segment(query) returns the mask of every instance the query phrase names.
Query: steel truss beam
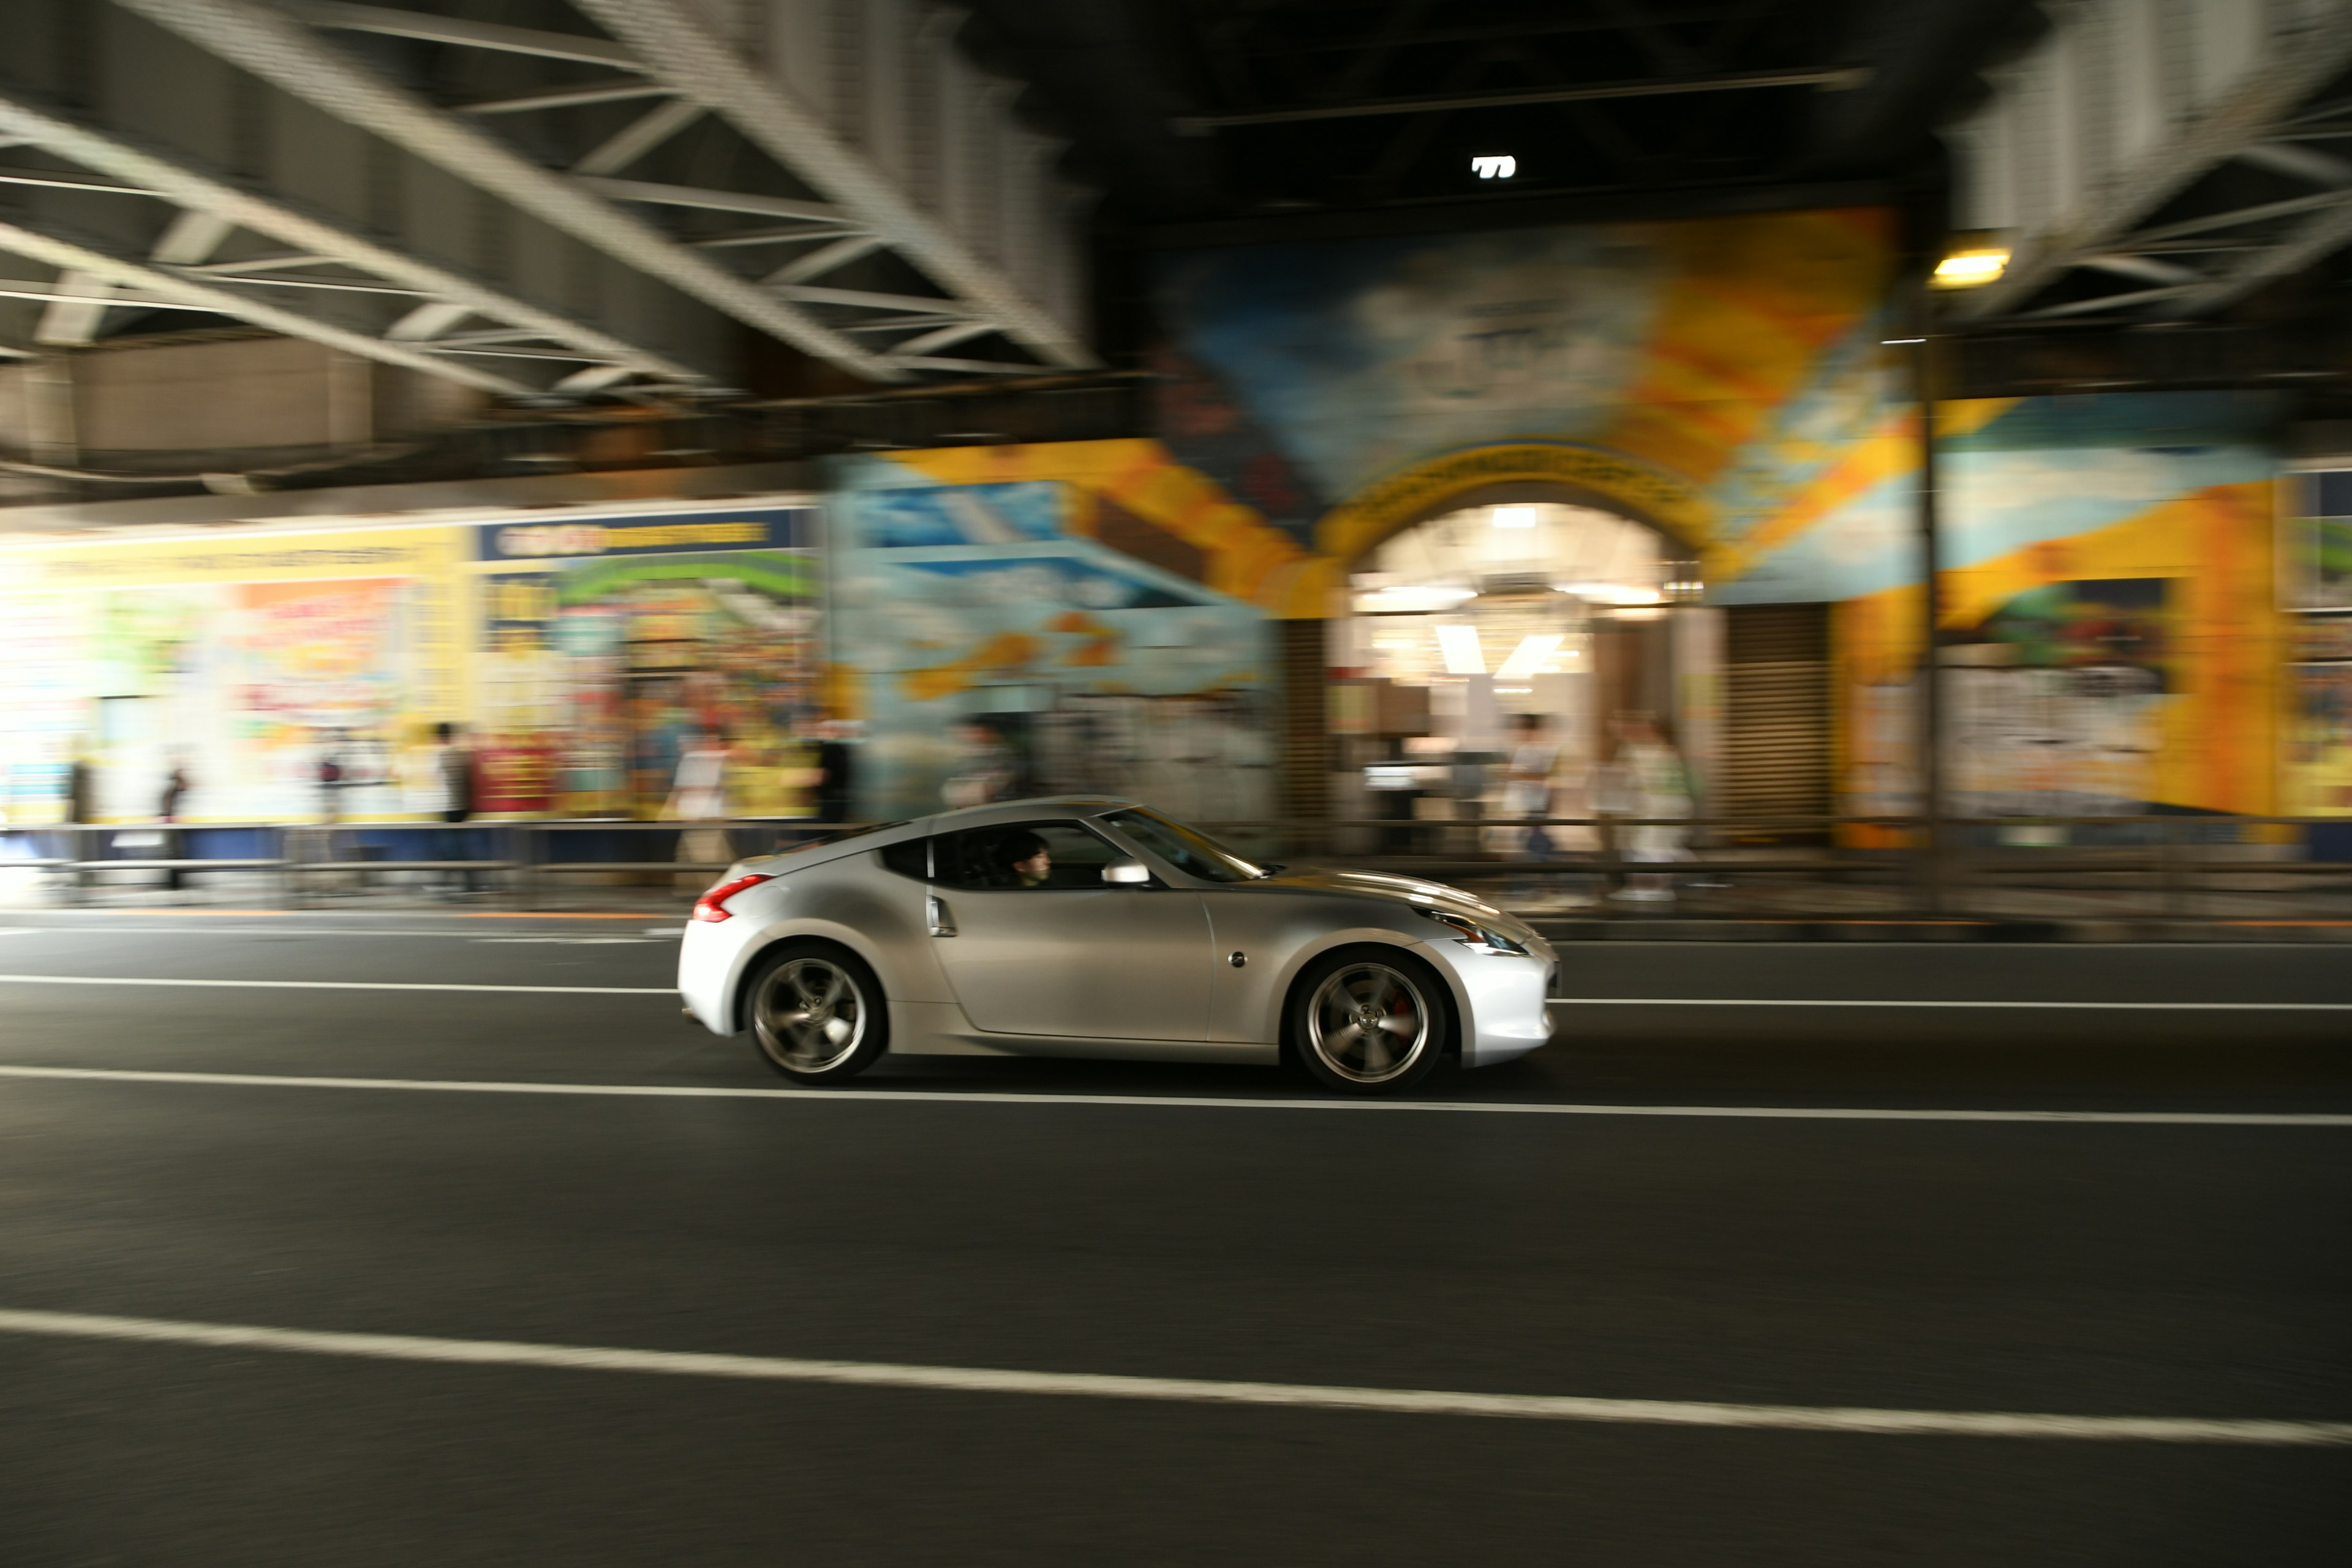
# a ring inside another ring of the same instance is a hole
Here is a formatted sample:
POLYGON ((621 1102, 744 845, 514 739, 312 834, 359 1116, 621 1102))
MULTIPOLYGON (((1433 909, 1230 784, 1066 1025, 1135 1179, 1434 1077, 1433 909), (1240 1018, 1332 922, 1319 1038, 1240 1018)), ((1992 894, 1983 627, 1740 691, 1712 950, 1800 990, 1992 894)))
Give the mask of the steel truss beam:
POLYGON ((2315 236, 2343 233, 2341 162, 2282 145, 2302 106, 2352 62, 2352 0, 2340 0, 2310 24, 2279 35, 2269 53, 2231 92, 2180 122, 2172 136, 2099 183, 2066 217, 2023 239, 1999 281, 1953 297, 1950 309, 1960 320, 2074 316, 2161 303, 2163 314, 2187 316, 2217 308, 2279 272, 2267 258, 2300 255, 2299 267, 2326 250, 2315 236), (2238 228, 2303 212, 2321 214, 2294 236, 2263 236, 2245 260, 2214 275, 2192 272, 2191 280, 2025 311, 2021 307, 2068 271, 2084 266, 2116 274, 2147 253, 2138 249, 2188 235, 2238 228), (2318 195, 2187 219, 2134 234, 2134 227, 2223 163, 2239 158, 2331 188, 2318 195))
POLYGON ((574 5, 634 50, 645 68, 684 97, 717 113, 790 172, 954 297, 952 301, 1053 366, 1087 367, 1096 363, 1084 343, 1010 280, 916 205, 876 163, 835 136, 821 121, 763 78, 712 29, 705 12, 688 0, 572 0, 574 5))
MULTIPOLYGON (((618 259, 797 348, 877 381, 904 380, 908 372, 642 220, 586 184, 541 167, 467 122, 383 78, 319 37, 288 14, 248 0, 115 0, 128 8, 346 123, 377 135, 618 259)), ((369 6, 315 4, 303 5, 300 14, 326 25, 643 70, 631 48, 610 41, 369 6)))
POLYGON ((498 395, 525 399, 538 395, 535 388, 507 378, 449 363, 412 348, 373 338, 233 293, 216 286, 127 260, 69 241, 6 224, 0 224, 0 249, 58 268, 61 273, 78 272, 129 291, 142 302, 229 316, 291 336, 309 339, 349 353, 461 382, 498 395))
MULTIPOLYGON (((552 346, 654 381, 689 385, 708 378, 677 362, 273 201, 28 103, 0 95, 0 134, 125 183, 119 189, 171 202, 183 209, 155 249, 146 270, 187 280, 381 292, 422 297, 453 323, 470 314, 503 323, 552 346), (236 228, 276 241, 293 253, 220 263, 207 261, 223 238, 236 228), (281 269, 332 265, 373 275, 367 281, 278 277, 281 269)), ((404 334, 395 326, 391 342, 366 349, 374 340, 347 332, 338 347, 479 386, 483 378, 395 346, 404 334)), ((251 301, 226 289, 207 294, 217 302, 251 301)), ((266 325, 251 310, 225 311, 266 325)), ((273 318, 290 314, 271 306, 273 318)))

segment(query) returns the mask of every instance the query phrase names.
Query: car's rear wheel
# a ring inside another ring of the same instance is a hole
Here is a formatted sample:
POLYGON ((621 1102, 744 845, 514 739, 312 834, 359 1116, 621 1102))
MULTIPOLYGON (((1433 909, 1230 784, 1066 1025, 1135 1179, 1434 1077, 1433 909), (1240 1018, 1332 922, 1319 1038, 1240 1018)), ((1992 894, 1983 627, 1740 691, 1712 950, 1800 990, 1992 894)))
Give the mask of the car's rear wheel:
POLYGON ((1448 997, 1437 975, 1420 961, 1402 953, 1358 950, 1329 955, 1308 967, 1292 990, 1287 1031, 1296 1058, 1323 1086, 1347 1093, 1391 1094, 1419 1082, 1434 1069, 1448 1043, 1453 1020, 1448 997))
POLYGON ((814 1084, 840 1082, 859 1074, 887 1049, 887 1008, 873 972, 852 953, 829 942, 783 942, 763 958, 746 990, 746 1018, 763 1058, 778 1071, 797 1081, 814 1084))

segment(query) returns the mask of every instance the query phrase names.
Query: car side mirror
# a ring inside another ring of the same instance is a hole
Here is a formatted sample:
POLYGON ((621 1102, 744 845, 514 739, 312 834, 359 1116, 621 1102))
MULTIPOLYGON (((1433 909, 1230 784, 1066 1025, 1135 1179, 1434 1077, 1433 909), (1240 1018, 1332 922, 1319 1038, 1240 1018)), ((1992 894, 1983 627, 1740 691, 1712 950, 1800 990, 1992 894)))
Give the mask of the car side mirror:
POLYGON ((1102 880, 1107 884, 1124 886, 1146 886, 1151 881, 1151 873, 1142 861, 1130 858, 1115 860, 1104 866, 1101 873, 1102 880))

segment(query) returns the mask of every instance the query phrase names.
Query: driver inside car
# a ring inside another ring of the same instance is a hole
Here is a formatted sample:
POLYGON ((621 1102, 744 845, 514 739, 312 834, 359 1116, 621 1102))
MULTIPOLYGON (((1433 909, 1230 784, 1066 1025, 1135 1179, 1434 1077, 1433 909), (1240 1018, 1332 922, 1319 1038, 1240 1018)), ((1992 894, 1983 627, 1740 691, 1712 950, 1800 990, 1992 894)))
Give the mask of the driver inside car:
POLYGON ((1011 834, 1003 841, 1002 851, 1017 887, 1033 888, 1045 885, 1050 877, 1052 866, 1050 851, 1045 840, 1036 834, 1022 831, 1011 834))

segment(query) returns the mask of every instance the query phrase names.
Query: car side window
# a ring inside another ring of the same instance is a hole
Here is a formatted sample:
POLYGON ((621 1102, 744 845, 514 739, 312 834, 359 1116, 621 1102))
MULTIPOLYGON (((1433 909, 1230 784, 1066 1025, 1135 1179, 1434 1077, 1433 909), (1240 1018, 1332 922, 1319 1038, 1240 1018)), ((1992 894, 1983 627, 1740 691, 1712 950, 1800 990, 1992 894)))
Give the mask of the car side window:
POLYGON ((929 839, 919 837, 887 846, 877 852, 886 868, 918 880, 928 880, 929 877, 929 839))
POLYGON ((948 887, 989 890, 1102 889, 1102 868, 1124 854, 1079 823, 1067 821, 1045 821, 965 829, 934 838, 934 877, 948 887))

